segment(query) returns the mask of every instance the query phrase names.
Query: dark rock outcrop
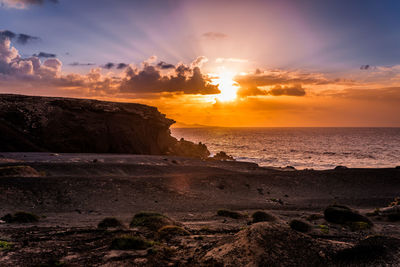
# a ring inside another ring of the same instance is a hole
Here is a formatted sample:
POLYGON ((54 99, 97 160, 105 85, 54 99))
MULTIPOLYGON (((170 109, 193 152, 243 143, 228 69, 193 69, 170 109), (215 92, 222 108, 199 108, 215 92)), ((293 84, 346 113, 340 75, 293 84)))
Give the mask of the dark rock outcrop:
POLYGON ((35 152, 98 153, 125 153, 134 154, 191 156, 205 159, 210 154, 204 145, 197 145, 187 141, 183 145, 170 135, 169 126, 175 122, 165 117, 156 108, 140 104, 108 102, 95 100, 14 95, 6 94, 0 96, 0 151, 7 152, 35 152))
POLYGON ((326 221, 339 224, 346 224, 354 222, 364 222, 370 225, 371 226, 373 225, 371 221, 366 217, 353 210, 346 206, 338 205, 333 205, 328 207, 327 207, 324 212, 324 217, 326 221))

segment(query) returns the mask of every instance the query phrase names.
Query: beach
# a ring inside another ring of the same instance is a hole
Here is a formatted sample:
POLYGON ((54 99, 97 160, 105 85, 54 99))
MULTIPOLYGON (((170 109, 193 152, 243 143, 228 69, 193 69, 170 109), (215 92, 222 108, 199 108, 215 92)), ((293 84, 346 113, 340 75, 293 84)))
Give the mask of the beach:
MULTIPOLYGON (((343 225, 327 222, 324 217, 324 210, 330 205, 336 204, 345 205, 363 215, 388 206, 399 195, 400 181, 400 168, 372 169, 296 170, 292 168, 265 168, 253 163, 229 161, 218 161, 169 156, 155 156, 111 154, 5 153, 0 153, 0 168, 19 168, 24 165, 30 167, 0 176, 0 215, 22 211, 36 214, 40 219, 34 223, 0 223, 0 238, 13 243, 13 250, 0 250, 1 266, 32 266, 56 262, 72 266, 90 265, 95 266, 215 266, 223 265, 232 266, 236 264, 252 266, 260 265, 257 252, 243 255, 239 252, 227 258, 220 253, 229 251, 226 244, 233 244, 243 235, 243 231, 256 231, 257 224, 267 224, 271 227, 275 227, 290 238, 299 233, 287 226, 294 218, 306 222, 310 228, 295 239, 309 242, 313 248, 323 246, 326 251, 317 259, 316 264, 330 264, 340 266, 340 261, 335 262, 335 253, 353 246, 370 235, 379 235, 395 240, 400 239, 400 226, 398 221, 391 221, 377 214, 368 217, 374 226, 356 230, 343 225), (183 236, 177 235, 167 241, 158 239, 148 230, 129 226, 132 217, 142 211, 162 213, 185 228, 188 234, 183 236), (110 246, 114 237, 124 233, 136 234, 157 242, 158 255, 148 250, 111 250, 110 246), (106 217, 115 217, 123 223, 122 228, 108 230, 98 229, 97 224, 106 217), (262 211, 274 216, 274 222, 251 223, 254 211, 262 211), (240 213, 239 218, 216 215, 220 209, 240 213)), ((400 251, 395 249, 368 262, 367 267, 378 263, 399 263, 400 251)), ((307 258, 289 258, 297 266, 307 266, 307 258)), ((285 266, 284 248, 280 248, 284 262, 276 262, 276 266, 285 266)), ((349 264, 359 264, 358 259, 349 259, 349 264)), ((297 242, 292 242, 287 248, 296 247, 297 242)), ((303 250, 299 246, 295 252, 303 250)), ((275 242, 274 237, 268 242, 275 242)))

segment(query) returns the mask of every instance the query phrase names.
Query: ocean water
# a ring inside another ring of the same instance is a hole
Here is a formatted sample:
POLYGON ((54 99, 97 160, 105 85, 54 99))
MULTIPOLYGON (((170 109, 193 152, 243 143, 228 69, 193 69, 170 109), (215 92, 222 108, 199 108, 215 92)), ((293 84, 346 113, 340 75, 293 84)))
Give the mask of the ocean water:
POLYGON ((198 143, 199 142, 205 143, 212 154, 223 151, 240 161, 256 162, 261 166, 269 166, 278 167, 293 166, 299 169, 311 168, 316 169, 330 169, 340 165, 355 168, 375 168, 394 167, 400 165, 400 128, 175 128, 171 129, 173 136, 198 143))

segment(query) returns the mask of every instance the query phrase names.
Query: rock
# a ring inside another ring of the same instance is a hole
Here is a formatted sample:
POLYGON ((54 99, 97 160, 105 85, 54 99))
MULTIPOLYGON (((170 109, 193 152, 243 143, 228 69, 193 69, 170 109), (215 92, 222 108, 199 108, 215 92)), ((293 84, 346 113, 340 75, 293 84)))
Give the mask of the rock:
POLYGON ((400 205, 395 205, 388 207, 379 209, 378 214, 382 216, 387 216, 390 221, 399 221, 400 219, 400 205))
POLYGON ((40 177, 41 175, 40 173, 33 168, 29 166, 25 166, 21 165, 22 166, 15 165, 17 166, 10 166, 0 167, 0 177, 40 177))
POLYGON ((208 156, 209 152, 204 144, 197 145, 187 141, 178 141, 171 136, 169 128, 175 121, 167 118, 154 107, 132 103, 120 103, 83 99, 61 98, 0 94, 0 151, 9 152, 44 152, 85 153, 118 153, 137 154, 160 155, 164 154, 202 158, 208 156))
POLYGON ((225 153, 227 152, 221 151, 219 152, 210 159, 221 161, 235 161, 235 159, 231 156, 227 154, 225 153))
POLYGON ((258 223, 252 225, 236 234, 233 240, 227 240, 226 243, 211 250, 206 253, 204 260, 210 266, 321 266, 327 261, 324 255, 329 254, 327 242, 314 239, 306 235, 291 230, 286 225, 274 223, 258 223))
POLYGON ((252 223, 263 222, 271 222, 276 221, 276 218, 272 215, 268 213, 261 211, 257 211, 252 214, 252 223))
POLYGON ((371 226, 373 225, 371 221, 366 217, 360 214, 353 210, 348 207, 340 205, 334 205, 327 207, 324 212, 324 217, 326 221, 339 224, 343 224, 355 222, 363 222, 367 223, 371 226))
POLYGON ((291 221, 290 220, 289 226, 294 230, 305 233, 310 231, 311 229, 311 225, 305 222, 300 220, 295 219, 291 221))
POLYGON ((379 236, 370 236, 358 242, 357 244, 350 248, 343 249, 339 251, 335 254, 333 258, 335 265, 340 266, 398 266, 398 262, 400 251, 400 239, 395 238, 391 237, 379 236))
POLYGON ((348 169, 348 167, 340 165, 338 166, 337 166, 333 169, 338 170, 343 170, 348 169))

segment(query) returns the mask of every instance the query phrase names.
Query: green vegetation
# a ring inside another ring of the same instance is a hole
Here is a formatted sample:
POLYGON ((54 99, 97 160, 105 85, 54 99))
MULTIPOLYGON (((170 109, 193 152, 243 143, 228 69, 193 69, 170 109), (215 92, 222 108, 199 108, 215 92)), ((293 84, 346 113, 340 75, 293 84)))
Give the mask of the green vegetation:
POLYGON ((349 222, 350 229, 353 231, 360 231, 367 230, 371 228, 371 225, 365 222, 351 222, 350 224, 349 222))
POLYGON ((329 227, 326 225, 320 224, 322 225, 318 225, 318 227, 321 231, 321 232, 325 234, 329 234, 329 227))
POLYGON ((9 242, 0 240, 0 250, 11 250, 13 248, 13 244, 9 242))
POLYGON ((311 230, 311 226, 307 223, 303 221, 295 219, 291 221, 290 220, 289 226, 294 230, 305 233, 311 230))
POLYGON ((121 222, 117 219, 113 217, 108 217, 104 219, 98 224, 98 228, 104 228, 102 229, 111 228, 118 228, 123 226, 121 222))
POLYGON ((141 212, 136 214, 135 214, 130 224, 130 227, 145 227, 153 231, 158 231, 161 227, 169 225, 175 225, 176 223, 165 215, 159 213, 149 212, 141 212))
POLYGON ((28 223, 37 222, 39 221, 39 217, 36 215, 31 213, 23 212, 18 212, 13 215, 12 214, 8 214, 2 217, 1 220, 5 221, 7 223, 28 223))
POLYGON ((268 222, 274 221, 277 219, 272 215, 262 211, 257 211, 252 214, 252 222, 255 223, 259 222, 263 222, 267 221, 268 222))
POLYGON ((176 236, 185 236, 190 234, 188 231, 181 227, 173 225, 168 225, 163 227, 158 230, 158 234, 161 239, 168 239, 172 238, 176 236))
POLYGON ((152 246, 154 243, 148 241, 140 237, 136 236, 127 235, 123 235, 113 239, 110 248, 116 250, 139 250, 146 249, 152 246))
POLYGON ((234 219, 238 219, 244 217, 241 213, 229 210, 223 209, 221 209, 217 211, 217 215, 219 216, 232 218, 234 219))

